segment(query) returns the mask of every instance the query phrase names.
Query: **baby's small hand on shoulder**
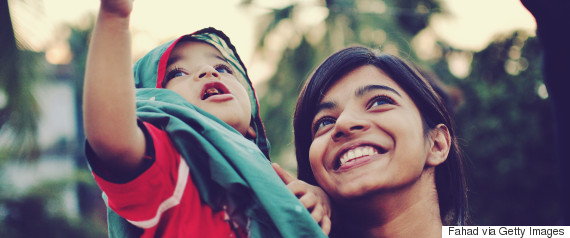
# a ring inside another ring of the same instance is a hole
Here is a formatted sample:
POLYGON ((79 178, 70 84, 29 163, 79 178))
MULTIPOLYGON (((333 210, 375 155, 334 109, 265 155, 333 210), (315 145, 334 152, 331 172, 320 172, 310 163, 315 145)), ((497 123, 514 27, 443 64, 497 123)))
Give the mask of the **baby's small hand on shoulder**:
POLYGON ((305 208, 307 208, 314 220, 320 225, 323 232, 327 235, 329 234, 331 226, 331 221, 330 219, 331 215, 330 200, 327 194, 319 187, 311 185, 294 177, 277 164, 273 162, 272 167, 287 186, 290 191, 297 196, 305 208))

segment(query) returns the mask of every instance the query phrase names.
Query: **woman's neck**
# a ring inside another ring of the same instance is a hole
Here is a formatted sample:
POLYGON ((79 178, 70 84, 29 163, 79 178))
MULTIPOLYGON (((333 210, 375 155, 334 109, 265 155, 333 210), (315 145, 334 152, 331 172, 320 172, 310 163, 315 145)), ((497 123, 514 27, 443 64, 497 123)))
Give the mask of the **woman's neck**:
POLYGON ((441 237, 441 229, 442 223, 440 215, 437 195, 432 171, 428 172, 424 172, 417 181, 404 187, 389 191, 384 191, 354 199, 337 204, 333 214, 334 221, 333 226, 333 231, 336 237, 441 237))

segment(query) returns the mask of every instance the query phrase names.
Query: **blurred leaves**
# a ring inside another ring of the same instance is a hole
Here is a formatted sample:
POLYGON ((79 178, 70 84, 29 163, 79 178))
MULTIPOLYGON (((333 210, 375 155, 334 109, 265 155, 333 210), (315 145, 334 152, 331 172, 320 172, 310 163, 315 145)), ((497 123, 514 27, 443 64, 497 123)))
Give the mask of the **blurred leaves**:
POLYGON ((285 149, 293 149, 292 138, 292 120, 297 98, 298 92, 302 85, 302 83, 312 68, 316 59, 314 58, 316 54, 315 50, 304 37, 296 49, 287 49, 283 54, 283 59, 278 65, 278 70, 271 80, 268 81, 266 86, 268 91, 260 98, 260 106, 265 125, 268 132, 268 138, 272 146, 271 151, 272 155, 278 155, 285 149))
MULTIPOLYGON (((262 36, 266 36, 268 35, 273 31, 274 31, 278 24, 279 23, 283 20, 291 18, 292 10, 294 9, 294 5, 290 5, 281 9, 272 9, 270 13, 264 16, 260 21, 260 23, 265 24, 260 27, 263 28, 262 36)), ((265 45, 266 37, 261 37, 259 43, 257 44, 258 48, 263 48, 265 45)))
POLYGON ((455 81, 463 92, 465 99, 465 107, 457 113, 457 127, 462 140, 466 142, 464 149, 472 164, 469 168, 471 175, 471 195, 470 200, 475 221, 483 225, 499 224, 504 225, 556 225, 561 217, 558 210, 559 201, 557 195, 557 162, 554 152, 554 135, 550 102, 539 97, 537 90, 542 83, 540 48, 537 38, 527 38, 526 33, 520 32, 499 39, 484 50, 473 55, 472 74, 464 80, 455 81), (509 65, 513 62, 527 62, 523 71, 512 71, 509 65), (520 54, 512 54, 513 49, 520 50, 520 54))
MULTIPOLYGON (((93 181, 88 171, 79 171, 71 178, 64 178, 56 180, 47 180, 27 190, 26 194, 16 195, 13 193, 6 193, 0 194, 0 237, 22 238, 33 237, 59 238, 72 237, 98 238, 106 237, 106 224, 102 223, 97 223, 96 217, 85 217, 83 216, 72 218, 62 212, 64 208, 61 194, 66 190, 70 189, 78 183, 93 187, 96 186, 93 181)), ((99 208, 104 202, 100 201, 99 208)), ((5 187, 3 191, 9 189, 5 187)), ((94 207, 98 204, 92 204, 94 207)))
MULTIPOLYGON (((40 150, 37 140, 38 122, 40 109, 34 96, 35 82, 40 80, 49 84, 51 80, 65 81, 66 79, 56 78, 57 70, 67 70, 46 63, 43 52, 38 53, 27 50, 26 42, 20 41, 18 32, 14 32, 7 0, 0 0, 0 43, 2 47, 0 54, 0 193, 0 237, 54 237, 106 237, 105 206, 88 169, 78 169, 69 177, 65 177, 54 180, 22 174, 17 178, 28 182, 38 178, 42 181, 32 181, 33 185, 22 191, 11 186, 12 177, 8 178, 6 171, 17 165, 33 168, 40 165, 38 158, 40 150), (83 201, 85 196, 75 194, 80 188, 84 190, 96 191, 97 201, 89 204, 92 212, 85 212, 81 209, 67 208, 83 201), (69 214, 74 212, 79 214, 69 214)), ((76 29, 71 28, 70 46, 74 52, 73 70, 79 77, 77 81, 72 79, 69 83, 77 83, 76 88, 81 88, 87 43, 89 29, 76 29)), ((73 159, 80 146, 62 147, 66 150, 58 150, 57 144, 47 152, 57 159, 73 159)), ((28 2, 24 3, 39 7, 41 2, 28 2)), ((80 145, 83 138, 78 135, 80 145)), ((80 91, 75 99, 80 99, 80 91)), ((76 106, 81 107, 80 100, 76 106)))
POLYGON ((5 141, 0 148, 0 164, 15 155, 20 155, 25 158, 32 158, 37 157, 38 147, 36 140, 37 124, 39 109, 31 90, 34 82, 38 76, 38 68, 42 66, 38 62, 38 55, 39 54, 19 49, 15 33, 14 32, 8 6, 8 0, 0 0, 0 43, 2 46, 2 50, 0 54, 0 140, 5 141))
POLYGON ((412 36, 416 34, 427 26, 429 22, 429 18, 432 14, 437 13, 441 13, 440 4, 436 1, 424 0, 426 1, 408 0, 399 0, 394 2, 395 7, 400 10, 396 17, 401 30, 412 36))

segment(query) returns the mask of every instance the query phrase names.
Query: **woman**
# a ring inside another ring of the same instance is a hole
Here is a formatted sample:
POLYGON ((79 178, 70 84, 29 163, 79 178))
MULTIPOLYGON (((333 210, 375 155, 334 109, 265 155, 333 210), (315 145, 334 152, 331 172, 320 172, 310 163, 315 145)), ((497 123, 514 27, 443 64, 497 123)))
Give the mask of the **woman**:
POLYGON ((365 47, 351 47, 333 54, 320 65, 306 83, 298 99, 294 121, 295 140, 299 179, 321 187, 330 195, 333 206, 333 222, 331 236, 344 237, 441 237, 441 225, 464 225, 467 217, 466 202, 466 187, 463 172, 461 154, 457 146, 450 116, 440 98, 415 69, 404 61, 394 56, 377 53, 365 47))

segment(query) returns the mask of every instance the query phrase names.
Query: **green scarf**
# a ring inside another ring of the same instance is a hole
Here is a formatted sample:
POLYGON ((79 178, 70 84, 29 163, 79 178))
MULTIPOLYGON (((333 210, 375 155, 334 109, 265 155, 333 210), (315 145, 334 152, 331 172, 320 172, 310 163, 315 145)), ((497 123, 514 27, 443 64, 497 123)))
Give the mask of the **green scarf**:
MULTIPOLYGON (((190 167, 192 179, 198 189, 202 202, 206 203, 215 211, 221 210, 223 205, 227 205, 227 211, 231 218, 239 223, 247 224, 249 237, 325 237, 320 228, 300 202, 287 188, 273 170, 268 159, 269 145, 259 116, 257 100, 246 70, 234 47, 226 36, 220 31, 211 28, 207 28, 159 46, 150 52, 137 62, 134 68, 137 91, 137 114, 139 118, 167 132, 173 143, 190 167), (218 49, 238 73, 238 78, 249 93, 252 104, 252 124, 258 135, 251 142, 229 125, 208 113, 194 106, 172 91, 160 88, 165 71, 166 60, 177 41, 186 37, 191 37, 210 44, 218 49)), ((109 237, 140 237, 141 230, 120 217, 108 208, 109 237)))

